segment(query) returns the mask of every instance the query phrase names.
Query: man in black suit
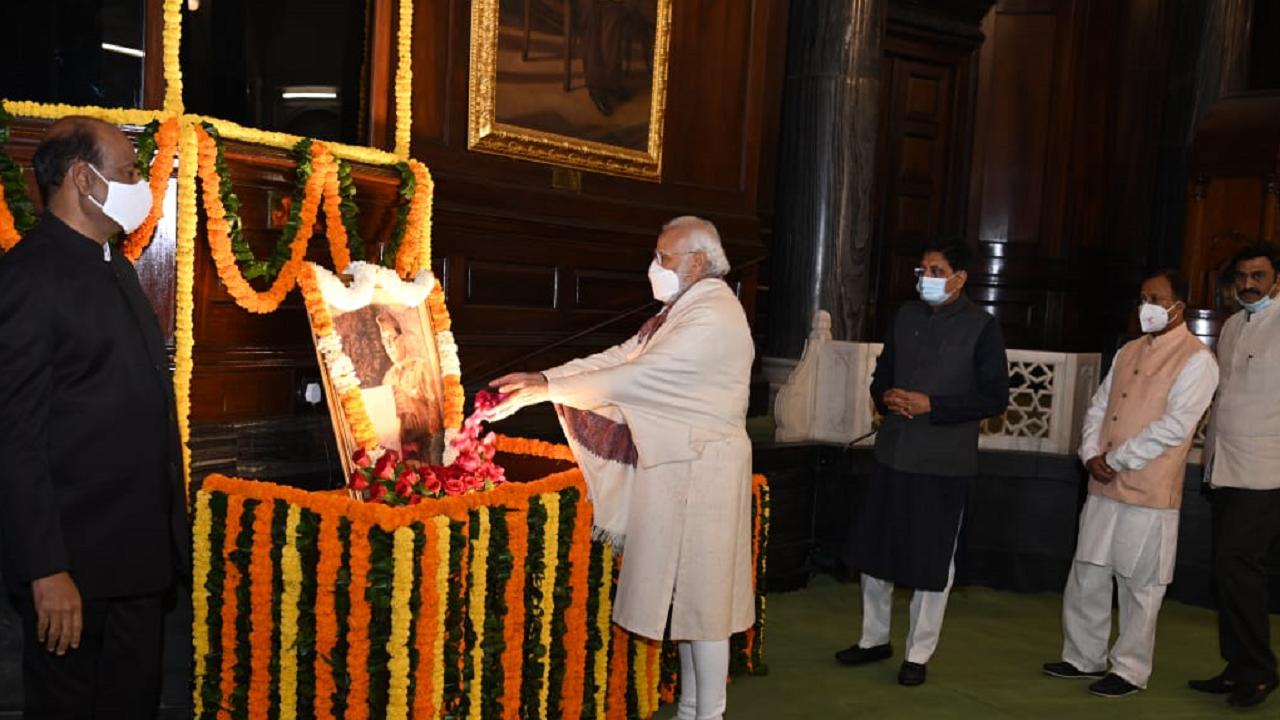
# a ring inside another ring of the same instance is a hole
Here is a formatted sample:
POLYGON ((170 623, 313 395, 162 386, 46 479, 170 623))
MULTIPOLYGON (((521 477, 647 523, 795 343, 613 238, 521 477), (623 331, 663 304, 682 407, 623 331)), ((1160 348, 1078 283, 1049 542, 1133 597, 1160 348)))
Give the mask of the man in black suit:
POLYGON ((5 583, 24 623, 24 709, 28 718, 147 718, 156 715, 160 683, 164 603, 176 577, 187 565, 189 546, 180 452, 166 350, 160 328, 131 264, 107 244, 110 237, 138 226, 150 208, 150 190, 139 179, 132 145, 118 127, 75 116, 53 123, 32 161, 46 211, 39 222, 0 262, 0 549, 5 583))

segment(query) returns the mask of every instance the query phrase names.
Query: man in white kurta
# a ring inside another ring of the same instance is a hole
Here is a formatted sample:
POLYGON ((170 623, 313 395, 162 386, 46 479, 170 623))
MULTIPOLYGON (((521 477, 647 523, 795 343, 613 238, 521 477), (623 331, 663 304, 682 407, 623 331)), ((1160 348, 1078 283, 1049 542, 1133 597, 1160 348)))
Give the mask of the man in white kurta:
POLYGON ((660 640, 670 619, 670 637, 680 642, 682 690, 678 718, 706 720, 724 715, 730 634, 747 629, 755 621, 751 561, 751 446, 744 427, 754 346, 742 307, 722 277, 729 269, 714 226, 698 218, 677 218, 663 229, 649 273, 655 296, 665 307, 627 343, 537 374, 515 374, 493 383, 510 396, 495 412, 499 418, 544 399, 553 402, 589 485, 597 533, 625 547, 612 619, 624 629, 660 640))
POLYGON ((1179 510, 1187 456, 1199 421, 1211 401, 1218 378, 1217 366, 1207 347, 1187 330, 1185 319, 1186 280, 1173 270, 1150 277, 1142 284, 1140 318, 1145 334, 1121 348, 1087 412, 1079 455, 1090 473, 1089 492, 1080 520, 1076 553, 1063 598, 1064 645, 1061 662, 1046 663, 1043 671, 1055 677, 1098 679, 1088 689, 1098 696, 1119 697, 1145 688, 1151 672, 1157 615, 1174 568, 1179 510), (1108 658, 1113 577, 1118 591, 1120 615, 1118 636, 1108 658))
POLYGON ((1243 249, 1233 260, 1235 292, 1242 309, 1226 321, 1217 346, 1222 377, 1205 444, 1206 478, 1212 488, 1213 582, 1218 611, 1219 646, 1227 667, 1215 678, 1191 681, 1191 688, 1204 692, 1227 695, 1230 706, 1248 707, 1262 703, 1277 686, 1277 658, 1270 644, 1268 553, 1280 540, 1280 309, 1277 302, 1280 247, 1257 245, 1243 249))

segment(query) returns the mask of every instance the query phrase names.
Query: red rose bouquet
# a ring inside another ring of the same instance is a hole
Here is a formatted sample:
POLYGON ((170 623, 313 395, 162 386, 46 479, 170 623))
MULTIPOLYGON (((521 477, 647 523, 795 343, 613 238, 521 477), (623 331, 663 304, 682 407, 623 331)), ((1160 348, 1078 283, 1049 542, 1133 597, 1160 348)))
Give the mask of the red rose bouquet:
POLYGON ((481 436, 483 425, 505 396, 481 390, 475 398, 474 409, 450 444, 457 454, 455 460, 447 466, 432 465, 422 461, 419 448, 411 444, 405 446, 402 452, 387 450, 376 456, 361 449, 353 454, 348 490, 367 502, 378 502, 395 506, 416 504, 427 498, 438 498, 491 489, 506 482, 503 468, 493 462, 495 454, 495 435, 491 432, 481 436))

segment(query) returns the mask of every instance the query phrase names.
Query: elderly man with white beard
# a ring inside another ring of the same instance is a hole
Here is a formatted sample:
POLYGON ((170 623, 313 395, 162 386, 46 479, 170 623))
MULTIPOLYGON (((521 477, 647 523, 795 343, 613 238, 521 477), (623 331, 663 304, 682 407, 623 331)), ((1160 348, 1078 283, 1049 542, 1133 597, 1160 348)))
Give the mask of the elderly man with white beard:
POLYGON ((659 237, 649 275, 655 298, 665 306, 628 341, 607 350, 540 373, 518 373, 500 378, 492 384, 509 395, 494 413, 499 419, 537 402, 552 401, 588 483, 597 534, 626 549, 612 618, 618 625, 641 636, 661 640, 670 619, 670 637, 677 641, 682 664, 678 719, 711 720, 724 716, 730 635, 746 629, 755 621, 751 563, 751 445, 744 428, 754 346, 743 309, 723 277, 730 269, 714 225, 696 217, 681 217, 667 223, 659 237))

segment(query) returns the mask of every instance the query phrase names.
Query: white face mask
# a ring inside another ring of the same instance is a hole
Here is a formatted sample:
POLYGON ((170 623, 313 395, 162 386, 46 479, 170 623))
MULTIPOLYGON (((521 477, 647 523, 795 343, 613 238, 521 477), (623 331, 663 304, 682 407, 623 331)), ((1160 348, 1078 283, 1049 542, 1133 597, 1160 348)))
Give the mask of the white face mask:
POLYGON ((1162 306, 1150 303, 1144 303, 1140 306, 1139 315, 1140 325, 1143 333, 1158 333, 1166 329, 1169 323, 1169 311, 1162 306))
POLYGON ((89 200, 99 207, 106 216, 118 224, 125 233, 129 233, 136 229, 144 222, 151 210, 153 200, 149 183, 141 181, 131 184, 108 180, 90 163, 88 167, 108 185, 106 200, 100 203, 91 195, 88 196, 89 200))
POLYGON ((946 290, 947 278, 922 277, 918 278, 917 287, 917 291, 921 299, 925 302, 931 305, 939 305, 943 303, 950 297, 950 293, 946 290))
POLYGON ((1274 292, 1275 286, 1274 283, 1272 289, 1261 298, 1251 303, 1243 300, 1240 295, 1238 290, 1235 291, 1235 301, 1250 314, 1254 314, 1262 311, 1273 305, 1274 299, 1271 293, 1274 292))
POLYGON ((648 271, 648 277, 650 281, 654 298, 661 302, 667 303, 676 297, 681 289, 681 283, 680 276, 674 271, 665 268, 655 260, 650 263, 648 271))

